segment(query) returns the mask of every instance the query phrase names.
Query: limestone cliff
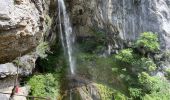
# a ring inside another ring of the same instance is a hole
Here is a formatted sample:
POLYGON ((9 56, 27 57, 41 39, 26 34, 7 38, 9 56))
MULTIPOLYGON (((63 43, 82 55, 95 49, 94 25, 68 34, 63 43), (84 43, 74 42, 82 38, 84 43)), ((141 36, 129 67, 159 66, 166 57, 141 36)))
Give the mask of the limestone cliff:
POLYGON ((72 18, 72 20, 73 26, 77 34, 81 36, 87 35, 89 34, 92 27, 97 29, 106 32, 109 37, 109 38, 112 42, 113 47, 117 45, 121 48, 121 45, 119 39, 128 41, 126 42, 136 39, 136 38, 139 34, 140 33, 147 31, 151 31, 159 34, 162 48, 170 49, 170 44, 170 0, 67 0, 70 8, 70 14, 72 18))
MULTIPOLYGON (((53 12, 54 0, 0 0, 0 92, 5 92, 10 93, 12 90, 16 76, 17 72, 20 76, 25 75, 31 74, 33 69, 35 66, 35 62, 38 56, 35 52, 35 50, 38 44, 40 44, 40 40, 43 40, 45 35, 46 34, 50 32, 52 22, 50 16, 52 16, 53 12), (20 67, 17 69, 16 65, 20 67)), ((7 100, 9 100, 9 95, 6 95, 0 94, 0 99, 7 100)), ((25 98, 21 98, 19 99, 15 99, 18 100, 25 100, 25 98)))
POLYGON ((0 2, 0 63, 3 63, 14 60, 17 57, 23 54, 29 53, 32 50, 36 47, 39 42, 40 39, 45 32, 46 31, 45 29, 46 25, 45 20, 46 15, 48 12, 48 2, 44 0, 0 0, 1 4, 0 2))

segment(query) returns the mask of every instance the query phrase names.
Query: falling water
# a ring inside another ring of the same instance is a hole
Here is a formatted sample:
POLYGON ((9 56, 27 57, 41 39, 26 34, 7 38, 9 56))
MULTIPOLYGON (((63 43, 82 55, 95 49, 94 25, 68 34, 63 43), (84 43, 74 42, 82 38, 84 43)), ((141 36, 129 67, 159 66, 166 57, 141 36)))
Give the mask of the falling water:
POLYGON ((71 70, 71 74, 75 74, 75 60, 73 56, 73 50, 74 36, 72 32, 72 26, 71 28, 69 17, 66 11, 66 7, 64 1, 65 0, 58 0, 59 14, 58 13, 59 17, 59 21, 60 33, 61 42, 62 40, 62 45, 64 49, 65 53, 67 53, 69 62, 70 70, 71 70), (63 20, 61 20, 61 16, 63 16, 63 20), (64 26, 62 29, 62 23, 63 21, 63 26, 64 26), (63 28, 64 30, 64 31, 62 30, 63 28), (61 13, 62 11, 62 15, 61 13))

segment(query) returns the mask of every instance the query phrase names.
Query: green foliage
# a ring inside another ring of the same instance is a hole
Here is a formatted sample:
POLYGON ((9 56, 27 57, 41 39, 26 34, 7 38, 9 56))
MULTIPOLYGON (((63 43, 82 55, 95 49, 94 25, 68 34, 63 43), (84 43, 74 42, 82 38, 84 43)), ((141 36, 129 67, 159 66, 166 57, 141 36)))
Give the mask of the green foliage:
POLYGON ((111 57, 101 57, 95 54, 85 53, 79 53, 77 57, 77 69, 79 72, 80 73, 87 76, 88 77, 93 77, 94 80, 111 83, 112 81, 112 79, 113 77, 111 68, 115 65, 115 63, 111 57))
POLYGON ((158 77, 152 77, 148 74, 145 72, 143 72, 140 74, 139 74, 138 78, 139 76, 139 81, 144 87, 145 91, 157 91, 159 88, 160 87, 156 85, 160 84, 158 83, 159 81, 160 80, 156 78, 158 77))
POLYGON ((55 51, 51 54, 47 54, 49 55, 45 58, 47 59, 39 59, 38 63, 43 72, 45 71, 46 72, 53 72, 58 71, 64 67, 66 67, 67 63, 66 64, 65 57, 62 55, 60 55, 60 51, 55 51))
POLYGON ((142 89, 138 88, 129 88, 129 92, 131 97, 136 98, 141 98, 142 94, 142 89))
POLYGON ((150 58, 146 58, 142 57, 138 62, 140 62, 140 65, 138 65, 142 67, 144 71, 149 72, 151 72, 155 70, 156 69, 156 65, 152 59, 150 58))
POLYGON ((144 73, 139 74, 139 81, 143 87, 143 90, 145 90, 145 94, 146 93, 144 97, 143 96, 143 100, 169 100, 170 98, 170 84, 167 80, 163 79, 160 77, 155 76, 151 76, 146 73, 142 72, 144 73))
POLYGON ((166 69, 165 73, 166 71, 166 74, 167 79, 170 79, 170 68, 168 69, 166 69))
POLYGON ((151 76, 148 74, 144 72, 140 74, 139 75, 139 81, 143 87, 142 87, 144 91, 145 95, 143 98, 145 99, 143 100, 169 100, 170 98, 170 83, 166 80, 163 78, 156 76, 151 76))
POLYGON ((167 92, 154 92, 150 94, 146 94, 143 98, 143 100, 170 100, 170 91, 165 91, 167 92))
POLYGON ((128 100, 128 97, 127 97, 123 94, 119 92, 115 93, 114 97, 115 99, 113 100, 128 100))
POLYGON ((101 100, 114 100, 112 99, 117 100, 127 100, 127 97, 123 94, 122 93, 117 91, 118 90, 113 90, 115 89, 111 88, 108 86, 101 84, 95 84, 97 88, 99 91, 101 98, 101 100))
POLYGON ((125 68, 128 68, 132 70, 133 69, 135 69, 136 73, 143 71, 145 71, 150 72, 155 70, 156 69, 156 65, 151 58, 146 58, 134 53, 132 49, 128 48, 130 49, 125 49, 121 50, 117 55, 116 53, 115 60, 116 58, 119 62, 120 60, 120 66, 123 62, 124 63, 126 64, 125 68))
MULTIPOLYGON (((119 77, 125 81, 128 87, 130 98, 136 100, 169 100, 170 96, 170 85, 166 79, 158 77, 159 76, 150 76, 149 74, 154 71, 156 70, 158 62, 161 59, 168 62, 169 54, 168 52, 160 54, 155 55, 155 53, 159 50, 159 46, 158 39, 157 35, 150 32, 145 32, 141 34, 137 41, 133 44, 134 47, 121 50, 118 54, 115 55, 115 59, 116 59, 119 65, 119 67, 117 68, 113 68, 114 73, 116 72, 114 71, 119 71, 119 77), (148 57, 150 56, 144 57, 146 56, 141 55, 141 51, 139 49, 137 50, 136 48, 144 49, 144 51, 151 54, 152 52, 153 54, 151 55, 155 57, 148 57), (156 61, 157 61, 157 63, 153 62, 156 61)), ((166 72, 167 78, 170 74, 170 72, 168 69, 166 72)))
POLYGON ((49 97, 53 100, 55 100, 56 96, 57 97, 59 90, 59 85, 57 80, 55 79, 59 77, 56 75, 54 77, 54 74, 48 73, 49 74, 41 75, 35 75, 29 79, 28 84, 29 85, 31 86, 31 92, 30 90, 31 95, 36 96, 45 97, 49 97))
POLYGON ((38 76, 33 76, 28 82, 28 83, 31 87, 31 94, 34 96, 43 96, 41 97, 45 96, 46 93, 45 88, 46 87, 44 81, 45 83, 45 77, 42 75, 36 75, 38 76))
POLYGON ((155 52, 159 50, 158 36, 155 34, 151 32, 145 32, 143 33, 142 33, 135 43, 135 47, 140 48, 145 48, 143 49, 147 52, 155 52))
POLYGON ((120 51, 115 57, 117 59, 123 62, 127 63, 131 63, 134 59, 133 50, 131 49, 124 49, 120 51))
POLYGON ((114 90, 113 89, 101 84, 96 84, 96 85, 99 90, 100 96, 101 94, 101 99, 104 100, 111 100, 112 99, 114 95, 112 94, 114 94, 114 90))
POLYGON ((49 46, 47 42, 42 42, 37 46, 36 51, 36 53, 42 58, 46 58, 47 56, 46 52, 48 52, 50 48, 49 47, 49 46))

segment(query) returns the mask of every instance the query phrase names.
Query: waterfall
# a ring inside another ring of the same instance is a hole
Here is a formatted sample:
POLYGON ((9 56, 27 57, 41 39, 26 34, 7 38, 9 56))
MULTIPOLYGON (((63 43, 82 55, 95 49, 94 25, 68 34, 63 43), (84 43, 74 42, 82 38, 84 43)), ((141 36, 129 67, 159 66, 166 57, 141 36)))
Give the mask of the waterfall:
POLYGON ((74 38, 75 38, 73 33, 72 32, 72 28, 70 22, 69 17, 67 13, 66 8, 64 1, 65 0, 58 0, 58 4, 59 14, 58 13, 59 19, 60 34, 61 42, 62 40, 62 45, 64 49, 64 51, 68 56, 69 65, 71 72, 71 74, 75 74, 75 60, 73 56, 73 48, 74 38), (62 19, 60 18, 63 17, 62 19))

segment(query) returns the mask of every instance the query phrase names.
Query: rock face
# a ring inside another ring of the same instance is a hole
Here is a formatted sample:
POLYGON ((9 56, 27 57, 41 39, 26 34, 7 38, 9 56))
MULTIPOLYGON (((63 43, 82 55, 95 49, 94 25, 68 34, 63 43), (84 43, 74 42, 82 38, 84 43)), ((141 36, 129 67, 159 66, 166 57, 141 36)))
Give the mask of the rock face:
POLYGON ((23 54, 25 54, 29 52, 35 48, 39 42, 42 36, 45 31, 46 24, 45 21, 45 15, 48 11, 48 2, 50 2, 51 1, 37 0, 0 0, 1 4, 0 2, 0 63, 3 63, 14 60, 17 57, 23 54))
POLYGON ((136 39, 136 38, 139 34, 140 33, 148 31, 151 31, 159 34, 161 43, 162 43, 161 46, 165 49, 170 49, 170 0, 67 0, 70 8, 70 14, 72 18, 73 26, 76 31, 76 34, 82 36, 89 34, 92 27, 96 29, 104 31, 108 35, 109 39, 108 40, 112 42, 114 46, 119 45, 117 46, 121 47, 121 45, 118 40, 123 40, 130 41, 136 39))
POLYGON ((18 59, 13 61, 13 63, 10 63, 0 64, 0 78, 4 78, 8 76, 15 76, 17 73, 17 71, 19 75, 25 76, 31 74, 33 69, 35 68, 35 62, 37 58, 36 56, 32 55, 26 55, 22 57, 21 57, 18 59))

